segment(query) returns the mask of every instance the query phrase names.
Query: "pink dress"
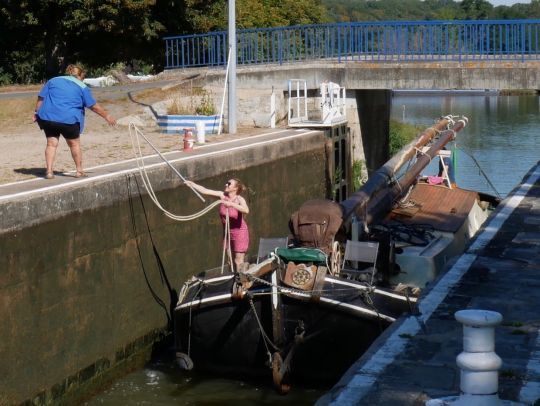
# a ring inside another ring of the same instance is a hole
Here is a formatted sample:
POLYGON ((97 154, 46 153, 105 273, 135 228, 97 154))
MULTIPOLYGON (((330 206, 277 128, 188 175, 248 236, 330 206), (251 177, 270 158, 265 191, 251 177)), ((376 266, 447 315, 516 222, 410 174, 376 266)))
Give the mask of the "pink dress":
MULTIPOLYGON (((225 227, 227 209, 229 213, 229 218, 231 242, 231 251, 234 252, 243 253, 247 252, 249 244, 249 232, 247 224, 244 218, 243 213, 232 207, 227 207, 221 203, 219 211, 222 223, 225 227)), ((231 200, 226 195, 223 200, 231 200)), ((237 197, 233 201, 234 203, 238 203, 237 197)))

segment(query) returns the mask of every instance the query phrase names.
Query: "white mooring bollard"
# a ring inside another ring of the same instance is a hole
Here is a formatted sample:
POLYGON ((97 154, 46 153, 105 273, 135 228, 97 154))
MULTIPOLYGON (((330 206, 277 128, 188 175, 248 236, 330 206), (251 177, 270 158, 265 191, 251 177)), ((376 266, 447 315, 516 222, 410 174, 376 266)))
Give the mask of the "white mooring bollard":
POLYGON ((205 142, 205 123, 202 121, 197 121, 196 124, 196 135, 197 143, 200 144, 204 144, 205 142))
POLYGON ((518 403, 500 400, 498 396, 498 371, 502 365, 502 360, 495 352, 495 327, 502 322, 502 314, 493 311, 469 309, 456 312, 455 317, 457 321, 463 324, 463 351, 457 356, 456 363, 461 370, 460 377, 461 395, 438 399, 433 399, 426 402, 426 406, 458 405, 463 406, 489 406, 518 405, 518 403))

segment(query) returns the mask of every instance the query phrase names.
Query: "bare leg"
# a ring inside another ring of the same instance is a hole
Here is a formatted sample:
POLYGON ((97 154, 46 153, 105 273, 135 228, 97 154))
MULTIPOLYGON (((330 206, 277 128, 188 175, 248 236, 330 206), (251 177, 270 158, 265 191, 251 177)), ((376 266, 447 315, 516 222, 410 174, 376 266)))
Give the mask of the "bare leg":
POLYGON ((59 141, 59 139, 55 137, 47 137, 47 143, 45 151, 46 169, 46 173, 53 173, 53 167, 55 159, 57 149, 59 141))
POLYGON ((245 253, 236 252, 235 251, 234 256, 235 267, 237 271, 241 269, 241 266, 244 262, 245 257, 245 253))
POLYGON ((70 149, 72 157, 76 166, 76 171, 80 173, 83 173, 82 161, 82 152, 80 146, 80 137, 76 139, 66 139, 66 141, 70 149))

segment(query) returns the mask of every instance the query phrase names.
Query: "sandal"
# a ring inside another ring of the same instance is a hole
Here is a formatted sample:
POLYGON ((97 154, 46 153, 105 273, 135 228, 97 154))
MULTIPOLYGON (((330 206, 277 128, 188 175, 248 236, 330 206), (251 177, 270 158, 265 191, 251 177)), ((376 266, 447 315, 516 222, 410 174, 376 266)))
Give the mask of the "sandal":
POLYGON ((88 176, 85 172, 81 172, 77 171, 75 175, 75 178, 79 178, 88 177, 88 176))
POLYGON ((54 179, 55 177, 54 173, 52 172, 46 172, 45 179, 54 179))

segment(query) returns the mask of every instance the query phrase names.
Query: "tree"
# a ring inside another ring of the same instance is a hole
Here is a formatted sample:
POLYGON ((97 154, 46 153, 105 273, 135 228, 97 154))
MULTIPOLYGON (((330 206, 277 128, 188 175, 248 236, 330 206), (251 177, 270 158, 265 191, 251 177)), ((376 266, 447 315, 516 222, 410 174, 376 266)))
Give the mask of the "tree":
POLYGON ((540 18, 540 0, 532 0, 530 5, 528 14, 529 18, 536 18, 536 19, 540 18))
POLYGON ((462 0, 461 4, 461 8, 463 12, 465 19, 471 20, 475 20, 488 19, 493 9, 493 5, 492 5, 486 0, 462 0))
POLYGON ((140 54, 139 46, 158 38, 163 26, 157 21, 153 19, 151 13, 156 0, 24 0, 19 2, 7 0, 3 0, 0 9, 3 22, 0 31, 3 35, 4 54, 2 64, 7 67, 9 63, 13 65, 11 69, 19 81, 35 81, 44 76, 49 77, 57 74, 68 64, 76 61, 85 62, 91 65, 111 63, 126 57, 140 54))
MULTIPOLYGON (((319 23, 327 20, 326 11, 320 0, 236 0, 236 22, 237 28, 252 28, 271 27, 319 23)), ((190 22, 194 32, 206 32, 216 30, 225 30, 228 25, 228 0, 222 0, 209 1, 205 0, 186 0, 186 19, 190 22)))

